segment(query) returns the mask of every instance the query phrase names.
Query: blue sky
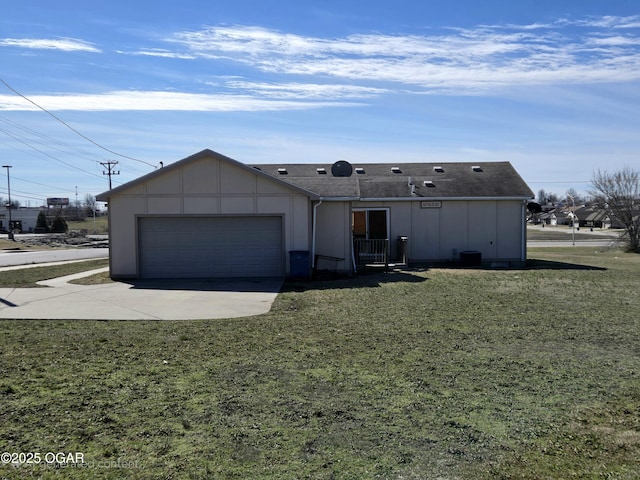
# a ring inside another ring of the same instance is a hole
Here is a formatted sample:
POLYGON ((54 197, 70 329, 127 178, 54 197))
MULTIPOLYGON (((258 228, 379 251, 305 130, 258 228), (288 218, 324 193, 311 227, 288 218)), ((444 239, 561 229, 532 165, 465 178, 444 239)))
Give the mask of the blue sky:
MULTIPOLYGON (((79 198, 108 190, 101 162, 118 161, 114 187, 208 147, 245 163, 385 162, 510 161, 532 188, 562 195, 570 188, 586 193, 593 171, 640 165, 640 4, 635 0, 498 0, 402 1, 251 1, 215 2, 191 0, 172 2, 117 0, 92 2, 34 0, 4 4, 0 24, 0 149, 2 165, 11 165, 11 194, 24 205, 40 206, 46 197, 79 198)), ((0 196, 6 196, 6 169, 1 169, 0 196)))

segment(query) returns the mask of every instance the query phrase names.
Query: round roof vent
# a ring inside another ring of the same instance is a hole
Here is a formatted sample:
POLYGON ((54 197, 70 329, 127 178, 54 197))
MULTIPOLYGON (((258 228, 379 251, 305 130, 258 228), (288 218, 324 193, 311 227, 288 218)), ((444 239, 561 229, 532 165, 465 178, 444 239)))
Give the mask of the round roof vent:
POLYGON ((334 163, 331 168, 332 175, 335 177, 349 177, 352 175, 353 169, 352 165, 348 161, 341 160, 334 163))

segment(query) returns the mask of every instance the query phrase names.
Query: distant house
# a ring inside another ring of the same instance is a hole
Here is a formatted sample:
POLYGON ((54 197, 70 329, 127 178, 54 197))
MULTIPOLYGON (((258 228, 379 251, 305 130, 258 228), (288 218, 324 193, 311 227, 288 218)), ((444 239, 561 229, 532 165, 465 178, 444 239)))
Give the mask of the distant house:
POLYGON ((611 222, 608 211, 599 207, 589 206, 585 206, 576 210, 579 220, 579 224, 581 227, 598 228, 607 228, 606 224, 610 226, 611 222))
POLYGON ((378 263, 395 259, 411 263, 456 261, 462 253, 473 252, 485 262, 521 266, 526 260, 526 206, 533 193, 509 162, 463 163, 387 163, 351 164, 343 160, 332 164, 288 164, 248 165, 209 150, 205 150, 97 196, 97 200, 109 202, 110 258, 111 277, 118 278, 254 277, 291 275, 294 255, 307 254, 310 266, 320 262, 336 271, 350 273, 365 263, 378 263))

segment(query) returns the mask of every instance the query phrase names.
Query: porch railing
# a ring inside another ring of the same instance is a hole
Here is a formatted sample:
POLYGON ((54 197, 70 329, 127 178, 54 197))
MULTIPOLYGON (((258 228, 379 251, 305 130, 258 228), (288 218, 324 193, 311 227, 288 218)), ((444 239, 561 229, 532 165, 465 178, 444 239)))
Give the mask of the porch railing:
POLYGON ((363 239, 355 238, 353 241, 354 257, 357 268, 363 268, 368 265, 384 266, 388 269, 389 261, 389 239, 363 239))

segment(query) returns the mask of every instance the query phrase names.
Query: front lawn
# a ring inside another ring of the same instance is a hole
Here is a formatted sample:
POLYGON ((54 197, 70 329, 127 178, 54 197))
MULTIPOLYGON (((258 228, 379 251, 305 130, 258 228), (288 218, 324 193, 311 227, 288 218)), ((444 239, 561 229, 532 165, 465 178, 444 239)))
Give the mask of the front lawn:
MULTIPOLYGON (((0 271, 0 288, 10 287, 21 288, 41 287, 36 282, 60 277, 108 266, 108 259, 98 259, 96 260, 83 260, 70 262, 66 262, 53 265, 30 266, 25 268, 13 267, 10 270, 0 271)), ((102 282, 109 281, 105 277, 102 282)))
POLYGON ((442 478, 479 479, 640 478, 640 255, 577 247, 530 250, 531 267, 524 270, 434 269, 365 275, 351 280, 286 285, 270 313, 261 316, 227 320, 159 322, 49 321, 0 321, 0 452, 82 452, 85 465, 0 465, 0 478, 281 479, 419 479, 442 478))

